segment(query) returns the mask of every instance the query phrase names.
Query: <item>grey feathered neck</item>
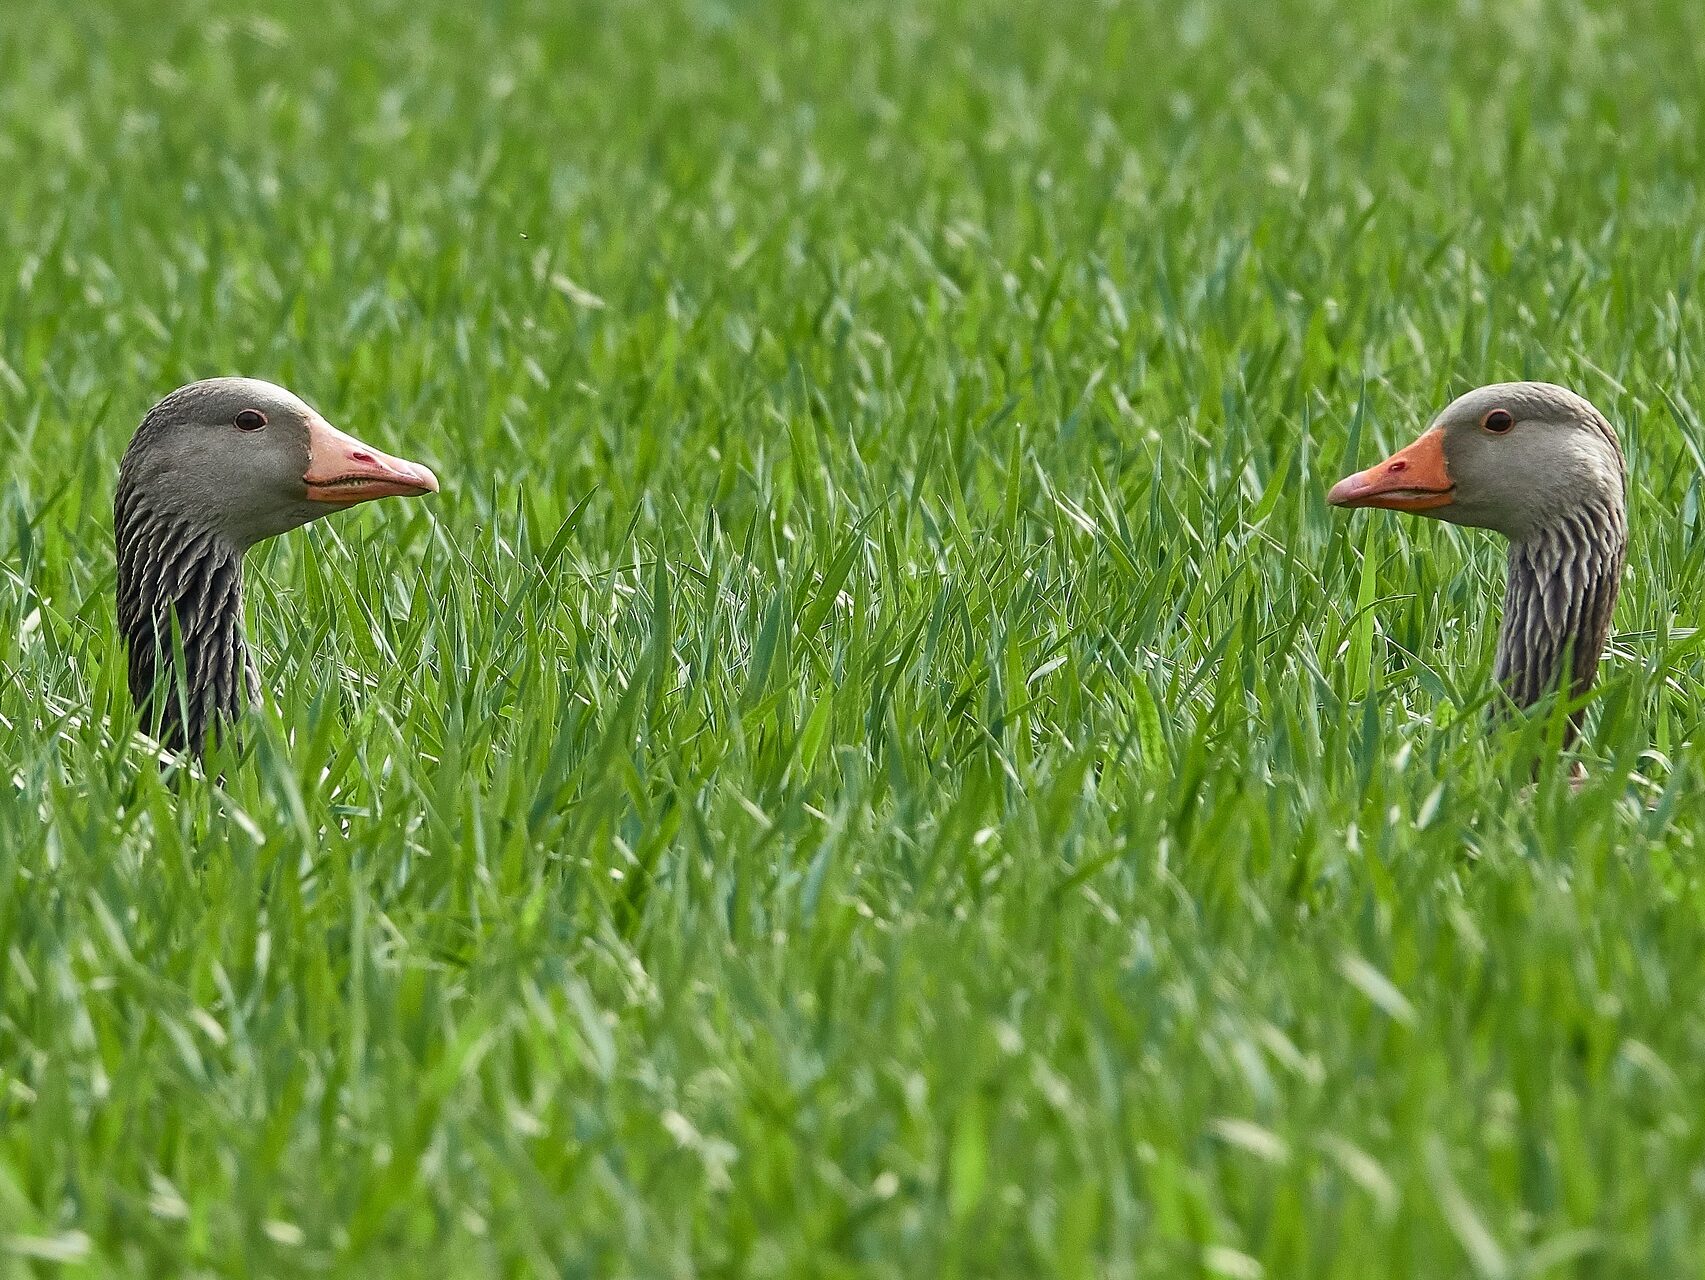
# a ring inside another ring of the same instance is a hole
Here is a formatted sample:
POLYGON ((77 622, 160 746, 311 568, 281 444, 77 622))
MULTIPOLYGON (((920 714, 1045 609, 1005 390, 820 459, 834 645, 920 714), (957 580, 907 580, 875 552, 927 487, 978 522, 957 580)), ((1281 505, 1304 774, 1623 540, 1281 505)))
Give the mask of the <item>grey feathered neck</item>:
MULTIPOLYGON (((1531 537, 1510 543, 1504 617, 1495 660, 1495 675, 1517 705, 1526 707, 1560 686, 1564 661, 1569 663, 1566 691, 1576 697, 1590 689, 1607 640, 1626 553, 1626 515, 1620 493, 1611 498, 1563 515, 1531 537)), ((1578 713, 1570 723, 1578 729, 1578 713)))
POLYGON ((135 486, 121 479, 114 510, 118 573, 118 622, 128 648, 129 689, 143 716, 143 726, 168 748, 201 754, 208 739, 259 699, 259 680, 244 641, 242 627, 242 550, 184 519, 153 510, 135 486), (184 666, 178 670, 175 656, 181 651, 184 666))

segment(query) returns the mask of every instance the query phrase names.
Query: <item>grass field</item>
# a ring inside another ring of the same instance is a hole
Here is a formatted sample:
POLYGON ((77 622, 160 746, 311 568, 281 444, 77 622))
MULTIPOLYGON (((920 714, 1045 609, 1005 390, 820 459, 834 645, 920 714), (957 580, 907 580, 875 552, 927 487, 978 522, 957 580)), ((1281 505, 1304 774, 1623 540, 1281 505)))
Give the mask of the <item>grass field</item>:
POLYGON ((603 4, 13 0, 0 27, 0 1241, 0 1276, 1149 1277, 1678 1277, 1705 1274, 1705 766, 1691 741, 1705 708, 1705 650, 1686 637, 1705 601, 1705 328, 1693 290, 1705 263, 1705 10, 1687 0, 1476 2, 617 0, 603 4), (110 502, 118 455, 145 407, 184 380, 235 371, 287 383, 352 432, 438 468, 441 496, 365 507, 251 555, 248 623, 273 700, 224 788, 164 781, 136 744, 114 619, 110 502), (1323 503, 1331 481, 1412 437, 1440 404, 1475 383, 1526 375, 1575 385, 1618 423, 1630 462, 1633 549, 1577 795, 1556 762, 1526 787, 1552 716, 1492 736, 1484 721, 1503 552, 1490 536, 1323 503))

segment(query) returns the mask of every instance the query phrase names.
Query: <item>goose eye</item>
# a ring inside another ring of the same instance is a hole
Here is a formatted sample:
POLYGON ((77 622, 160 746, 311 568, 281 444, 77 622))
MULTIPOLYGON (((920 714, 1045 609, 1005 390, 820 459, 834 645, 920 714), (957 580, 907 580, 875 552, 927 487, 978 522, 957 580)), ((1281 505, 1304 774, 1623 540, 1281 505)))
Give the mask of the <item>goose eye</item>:
POLYGON ((250 432, 259 430, 267 425, 267 420, 264 414, 257 410, 251 409, 246 409, 239 412, 234 419, 234 424, 238 429, 250 432))
POLYGON ((1502 434, 1510 430, 1514 423, 1513 416, 1505 409, 1493 409, 1486 414, 1482 421, 1483 428, 1489 432, 1496 434, 1502 434))

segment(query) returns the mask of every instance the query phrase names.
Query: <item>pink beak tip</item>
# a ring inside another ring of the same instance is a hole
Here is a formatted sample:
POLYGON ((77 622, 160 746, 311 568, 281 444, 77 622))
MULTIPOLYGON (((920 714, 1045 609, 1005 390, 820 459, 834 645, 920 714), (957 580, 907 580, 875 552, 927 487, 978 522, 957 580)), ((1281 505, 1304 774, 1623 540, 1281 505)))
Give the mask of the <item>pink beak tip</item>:
POLYGON ((423 491, 429 493, 438 493, 440 489, 439 481, 431 468, 419 463, 407 463, 408 468, 413 474, 423 491))
POLYGON ((1327 496, 1328 503, 1335 506, 1345 506, 1354 500, 1359 486, 1359 474, 1346 477, 1338 482, 1332 487, 1327 496))

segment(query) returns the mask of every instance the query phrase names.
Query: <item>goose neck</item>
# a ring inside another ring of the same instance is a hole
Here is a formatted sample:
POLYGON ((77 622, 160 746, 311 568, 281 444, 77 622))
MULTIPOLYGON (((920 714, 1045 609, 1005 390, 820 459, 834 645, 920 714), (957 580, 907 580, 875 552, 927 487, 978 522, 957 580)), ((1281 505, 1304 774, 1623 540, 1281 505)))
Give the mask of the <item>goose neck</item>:
POLYGON ((1625 516, 1621 502, 1607 502, 1560 515, 1527 537, 1510 543, 1504 615, 1494 673, 1515 704, 1526 707, 1561 686, 1577 698, 1591 687, 1606 643, 1626 552, 1625 516))
POLYGON ((153 509, 137 491, 122 487, 115 504, 119 626, 128 648, 129 690, 143 714, 144 727, 170 748, 202 752, 206 739, 257 699, 258 683, 242 632, 242 550, 190 520, 153 509))

